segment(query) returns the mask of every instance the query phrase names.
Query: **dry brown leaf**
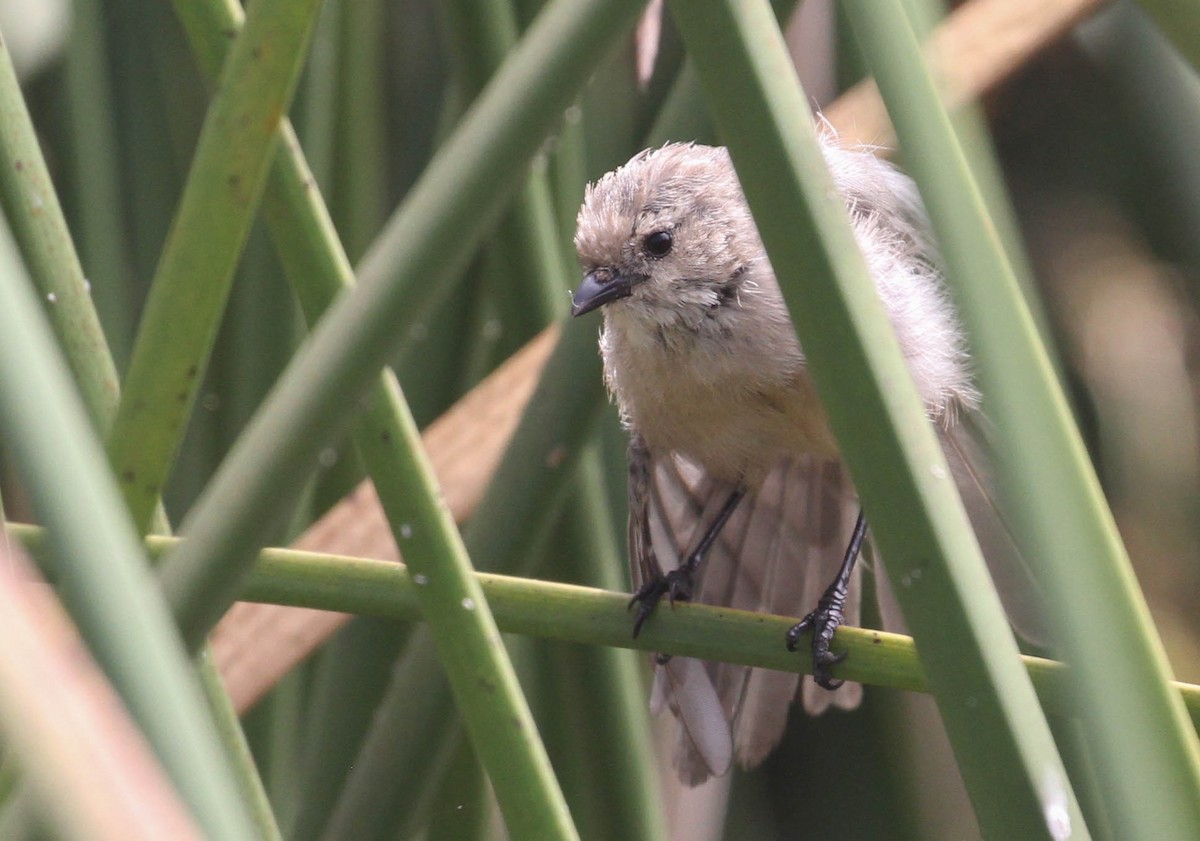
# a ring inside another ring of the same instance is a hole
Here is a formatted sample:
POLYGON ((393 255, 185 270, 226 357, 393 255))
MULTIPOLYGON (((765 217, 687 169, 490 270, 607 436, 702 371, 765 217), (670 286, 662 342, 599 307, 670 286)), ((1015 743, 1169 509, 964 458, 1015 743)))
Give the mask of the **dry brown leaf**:
POLYGON ((16 548, 0 541, 0 698, 0 733, 22 766, 24 777, 42 807, 41 814, 63 837, 116 841, 175 839, 186 841, 203 837, 117 695, 90 656, 51 588, 39 581, 33 567, 16 548))
MULTIPOLYGON (((973 0, 958 7, 932 35, 926 49, 930 68, 940 84, 944 102, 951 108, 973 101, 1012 74, 1034 55, 1066 32, 1070 27, 1107 4, 1108 0, 973 0)), ((837 131, 841 140, 849 145, 879 146, 885 151, 895 146, 896 137, 874 80, 867 79, 851 88, 824 110, 824 116, 837 131)))

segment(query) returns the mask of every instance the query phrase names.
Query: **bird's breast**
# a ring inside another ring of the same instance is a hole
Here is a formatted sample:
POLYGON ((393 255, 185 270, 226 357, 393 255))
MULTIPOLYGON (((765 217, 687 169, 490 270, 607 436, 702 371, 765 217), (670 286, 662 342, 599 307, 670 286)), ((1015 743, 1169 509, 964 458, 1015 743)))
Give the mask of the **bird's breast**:
POLYGON ((608 317, 602 342, 606 379, 627 423, 641 434, 652 450, 681 452, 718 478, 753 484, 783 457, 807 454, 837 455, 837 447, 789 324, 786 330, 747 330, 736 324, 707 324, 672 328, 619 317, 608 317))

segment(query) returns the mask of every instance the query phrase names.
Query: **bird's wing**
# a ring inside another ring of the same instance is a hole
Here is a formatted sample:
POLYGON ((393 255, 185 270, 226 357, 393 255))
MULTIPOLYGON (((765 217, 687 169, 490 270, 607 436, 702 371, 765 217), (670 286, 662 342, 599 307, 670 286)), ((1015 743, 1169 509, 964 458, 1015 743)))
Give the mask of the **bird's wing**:
MULTIPOLYGON (((1044 599, 1025 552, 1010 526, 998 495, 992 470, 986 419, 977 409, 959 414, 950 428, 938 427, 939 441, 1009 622, 1015 631, 1028 642, 1043 647, 1048 644, 1049 636, 1044 599)), ((909 633, 885 570, 875 554, 874 573, 882 625, 885 630, 897 633, 909 633)))
MULTIPOLYGON (((709 551, 696 583, 694 601, 798 617, 811 610, 837 571, 857 513, 857 503, 844 468, 836 461, 808 458, 782 462, 771 471, 758 491, 747 494, 709 551)), ((675 656, 655 670, 655 705, 670 707, 681 723, 675 765, 684 781, 694 785, 728 768, 730 755, 723 746, 733 740, 733 755, 746 767, 763 760, 782 735, 791 699, 795 696, 799 675, 727 664, 702 664, 675 656)), ((735 488, 731 483, 719 481, 679 454, 653 455, 636 439, 630 448, 630 557, 635 589, 678 565, 698 541, 735 488)), ((861 699, 861 686, 848 684, 834 694, 806 681, 802 694, 807 711, 819 712, 831 705, 854 708, 861 699)), ((856 575, 846 607, 847 624, 858 623, 859 589, 856 575)))
POLYGON ((978 410, 961 414, 950 429, 939 429, 939 436, 946 459, 1011 625, 1026 641, 1044 646, 1048 640, 1044 601, 1026 555, 1010 527, 998 496, 992 471, 987 438, 986 419, 978 410))

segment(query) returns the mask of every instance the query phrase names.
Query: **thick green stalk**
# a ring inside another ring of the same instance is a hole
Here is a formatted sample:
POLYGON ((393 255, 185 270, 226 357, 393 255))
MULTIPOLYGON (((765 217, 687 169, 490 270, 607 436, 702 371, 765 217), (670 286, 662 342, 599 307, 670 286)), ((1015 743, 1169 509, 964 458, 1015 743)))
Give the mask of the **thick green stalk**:
POLYGON ((1200 71, 1200 6, 1190 2, 1167 2, 1167 0, 1140 0, 1139 4, 1152 16, 1165 36, 1169 38, 1182 55, 1191 65, 1193 70, 1200 71))
POLYGON ((334 168, 330 185, 331 209, 345 248, 351 259, 358 259, 369 246, 387 217, 389 152, 387 148, 388 132, 386 121, 388 103, 385 94, 384 53, 391 48, 383 22, 390 4, 384 0, 353 0, 340 4, 337 10, 340 14, 338 66, 338 92, 335 111, 334 168))
MULTIPOLYGON (((1005 254, 1022 291, 1023 296, 1041 336, 1051 337, 1049 321, 1036 285, 1033 269, 1025 249, 1020 230, 981 104, 971 103, 957 107, 949 113, 950 120, 1005 254)), ((1050 720, 1050 724, 1063 761, 1090 830, 1098 838, 1112 838, 1099 805, 1105 799, 1095 787, 1095 767, 1081 741, 1085 733, 1079 721, 1050 720)), ((949 4, 943 0, 905 0, 905 10, 920 41, 924 43, 946 17, 949 4)), ((1051 356, 1057 374, 1061 376, 1061 363, 1051 356)), ((1047 353, 1052 354, 1052 347, 1047 345, 1047 353)))
MULTIPOLYGON (((710 144, 715 142, 714 128, 693 62, 685 58, 664 97, 661 106, 656 112, 647 132, 646 146, 656 147, 673 140, 692 140, 696 142, 710 144)), ((798 0, 772 0, 772 6, 781 27, 786 26, 798 6, 798 0)))
MULTIPOLYGON (((332 180, 335 137, 337 125, 336 108, 338 93, 338 70, 342 46, 340 9, 343 0, 326 0, 318 19, 309 53, 309 61, 296 98, 300 109, 294 128, 302 140, 306 159, 319 188, 326 189, 332 180)), ((187 35, 197 56, 203 51, 199 41, 215 40, 220 43, 219 33, 206 26, 188 27, 187 35)), ((202 68, 207 75, 213 76, 220 70, 218 66, 202 68)), ((275 168, 284 156, 282 148, 275 157, 275 168)), ((240 13, 235 24, 241 26, 240 13)), ((273 188, 268 184, 268 196, 273 188)))
POLYGON ((118 398, 118 380, 103 332, 90 298, 90 292, 68 229, 7 49, 0 37, 0 204, 4 209, 32 274, 71 368, 82 373, 78 380, 85 404, 97 429, 106 431, 118 398))
MULTIPOLYGON (((503 632, 586 644, 664 653, 808 674, 812 663, 806 652, 790 653, 776 643, 796 619, 682 602, 647 626, 636 640, 629 633, 628 594, 593 588, 490 573, 476 573, 503 632)), ((403 564, 278 548, 263 549, 241 595, 247 600, 344 612, 403 621, 421 621, 422 615, 413 578, 403 564)), ((911 638, 875 630, 845 627, 835 637, 834 651, 849 654, 838 675, 868 684, 919 692, 931 691, 911 638)), ((1043 706, 1051 713, 1070 714, 1073 673, 1060 662, 1025 655, 1020 659, 1029 673, 1043 706)), ((1181 698, 1193 726, 1200 730, 1200 686, 1173 681, 1166 685, 1181 698)), ((39 557, 47 540, 44 528, 13 523, 8 532, 39 557)), ((158 557, 179 546, 180 538, 147 537, 146 552, 158 557)))
MULTIPOLYGON (((580 734, 566 748, 577 753, 595 816, 605 838, 667 839, 668 835, 643 674, 643 661, 626 651, 603 647, 591 647, 573 653, 573 665, 580 678, 574 688, 573 717, 566 722, 580 734)), ((624 544, 617 545, 612 513, 607 503, 598 446, 593 445, 584 455, 576 472, 575 492, 561 516, 565 538, 558 553, 574 553, 574 580, 612 591, 622 591, 627 585, 622 571, 624 544)))
POLYGON ((200 136, 189 177, 146 304, 125 384, 125 390, 109 439, 110 458, 136 525, 145 531, 179 445, 217 330, 235 268, 262 194, 272 156, 277 145, 277 128, 291 100, 320 0, 255 2, 242 32, 236 40, 200 136))
POLYGON ((403 420, 402 438, 392 439, 389 427, 379 427, 380 441, 372 449, 388 448, 394 472, 376 475, 376 485, 394 534, 416 580, 424 582, 417 593, 439 656, 474 744, 490 775, 510 832, 516 837, 569 838, 577 836, 542 744, 482 592, 472 574, 470 560, 449 510, 442 503, 436 480, 421 446, 419 432, 393 379, 390 389, 373 397, 373 405, 361 429, 364 440, 373 427, 369 423, 375 417, 403 420))
MULTIPOLYGON (((80 0, 72 4, 71 33, 63 65, 66 100, 64 104, 69 132, 63 164, 68 167, 72 189, 66 204, 71 214, 81 263, 85 266, 93 300, 117 369, 121 370, 128 359, 133 332, 133 282, 125 222, 120 212, 125 187, 120 181, 120 163, 112 76, 108 62, 108 34, 105 30, 105 4, 100 0, 80 0)), ((115 388, 102 393, 115 411, 117 400, 115 388)), ((105 374, 102 361, 89 359, 89 364, 97 366, 96 374, 105 374)), ((79 371, 78 363, 73 363, 73 370, 79 371)))
POLYGON ((200 685, 213 716, 223 745, 231 760, 230 764, 255 827, 257 841, 282 841, 280 829, 238 717, 213 660, 207 651, 201 655, 196 666, 199 673, 200 685))
MULTIPOLYGON (((475 297, 471 303, 477 313, 493 302, 510 341, 543 326, 566 309, 567 296, 563 293, 572 272, 564 255, 563 242, 555 223, 546 175, 535 166, 486 247, 490 271, 486 282, 474 284, 482 293, 494 296, 490 302, 475 297)), ((457 37, 460 75, 471 98, 485 85, 517 41, 516 21, 507 3, 473 3, 460 1, 442 7, 457 37)), ((396 773, 356 774, 338 805, 334 835, 347 833, 347 815, 355 815, 355 835, 365 837, 361 826, 369 814, 377 822, 387 814, 360 805, 373 800, 394 804, 396 797, 379 791, 394 791, 396 773)), ((354 765, 356 769, 394 765, 395 739, 372 731, 354 765)), ((412 684, 394 684, 383 704, 387 708, 412 706, 412 684)), ((490 366, 495 353, 491 343, 475 343, 480 364, 490 366)), ((588 716, 585 705, 561 710, 563 716, 588 716)), ((587 699, 598 706, 610 706, 602 693, 596 692, 587 699)), ((594 784, 589 790, 594 800, 603 798, 608 789, 594 784)), ((572 800, 571 807, 579 819, 579 806, 572 800)), ((424 683, 440 680, 436 675, 425 677, 424 683)), ((385 488, 380 488, 381 497, 386 499, 385 488)))
MULTIPOLYGON (((443 673, 436 665, 436 655, 427 631, 414 632, 393 670, 391 682, 374 714, 362 749, 346 776, 338 800, 318 837, 372 839, 384 837, 402 820, 425 826, 426 820, 413 821, 410 811, 421 812, 422 799, 412 793, 431 790, 442 775, 444 764, 436 759, 443 751, 456 751, 464 733, 457 717, 447 714, 454 702, 443 673), (366 749, 382 741, 387 749, 366 749)), ((317 828, 301 827, 305 837, 317 837, 317 828)))
POLYGON ((1171 671, 1065 398, 1020 295, 901 7, 893 0, 879 0, 866 15, 854 2, 845 7, 870 59, 941 242, 946 263, 978 352, 977 363, 989 398, 988 409, 996 424, 1002 472, 1012 492, 1013 506, 1055 610, 1059 644, 1075 674, 1077 713, 1084 719, 1118 837, 1200 838, 1200 751, 1177 697, 1165 689, 1171 671))
MULTIPOLYGON (((529 556, 522 551, 559 508, 554 499, 562 493, 562 483, 577 472, 574 465, 603 402, 593 330, 582 325, 568 325, 568 334, 555 349, 502 466, 477 510, 466 538, 473 561, 494 570, 528 572, 529 556), (580 388, 587 384, 595 391, 581 397, 580 388), (511 494, 510 487, 522 487, 522 494, 511 494)), ((394 740, 384 732, 392 725, 391 713, 382 713, 375 721, 355 764, 355 773, 343 791, 330 825, 338 830, 331 837, 348 837, 345 833, 363 832, 388 818, 391 812, 369 804, 395 801, 390 792, 400 790, 396 776, 404 770, 392 764, 404 759, 397 755, 394 740), (364 768, 397 768, 392 772, 358 773, 364 768)), ((432 685, 443 680, 430 656, 409 665, 406 687, 432 685)), ((402 708, 406 702, 399 683, 394 683, 384 699, 385 709, 402 708)), ((445 731, 441 722, 420 723, 415 721, 410 726, 445 731)), ((429 708, 422 706, 432 718, 438 708, 429 708)))
MULTIPOLYGON (((1064 821, 1079 838, 1088 833, 1002 610, 938 445, 826 168, 809 110, 768 3, 723 2, 679 3, 672 8, 744 188, 836 435, 853 473, 892 581, 921 583, 897 588, 897 595, 915 637, 985 837, 1052 838, 1064 821)), ((867 16, 876 7, 857 6, 867 16)))
POLYGON ((117 688, 201 826, 212 838, 252 840, 255 836, 179 638, 111 478, 105 457, 35 298, 5 225, 0 231, 0 413, 0 424, 50 539, 49 552, 59 592, 96 657, 117 688))

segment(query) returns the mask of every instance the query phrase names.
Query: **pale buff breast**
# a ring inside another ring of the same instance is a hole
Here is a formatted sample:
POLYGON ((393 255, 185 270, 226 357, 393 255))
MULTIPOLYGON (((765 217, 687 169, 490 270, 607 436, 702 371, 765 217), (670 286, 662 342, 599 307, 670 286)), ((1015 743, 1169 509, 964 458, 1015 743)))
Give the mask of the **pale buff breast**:
POLYGON ((704 322, 687 329, 669 329, 629 317, 618 307, 610 307, 601 343, 607 382, 628 425, 641 434, 652 450, 680 452, 698 463, 715 477, 754 485, 783 457, 811 453, 836 456, 837 447, 792 334, 765 336, 762 332, 704 322))

